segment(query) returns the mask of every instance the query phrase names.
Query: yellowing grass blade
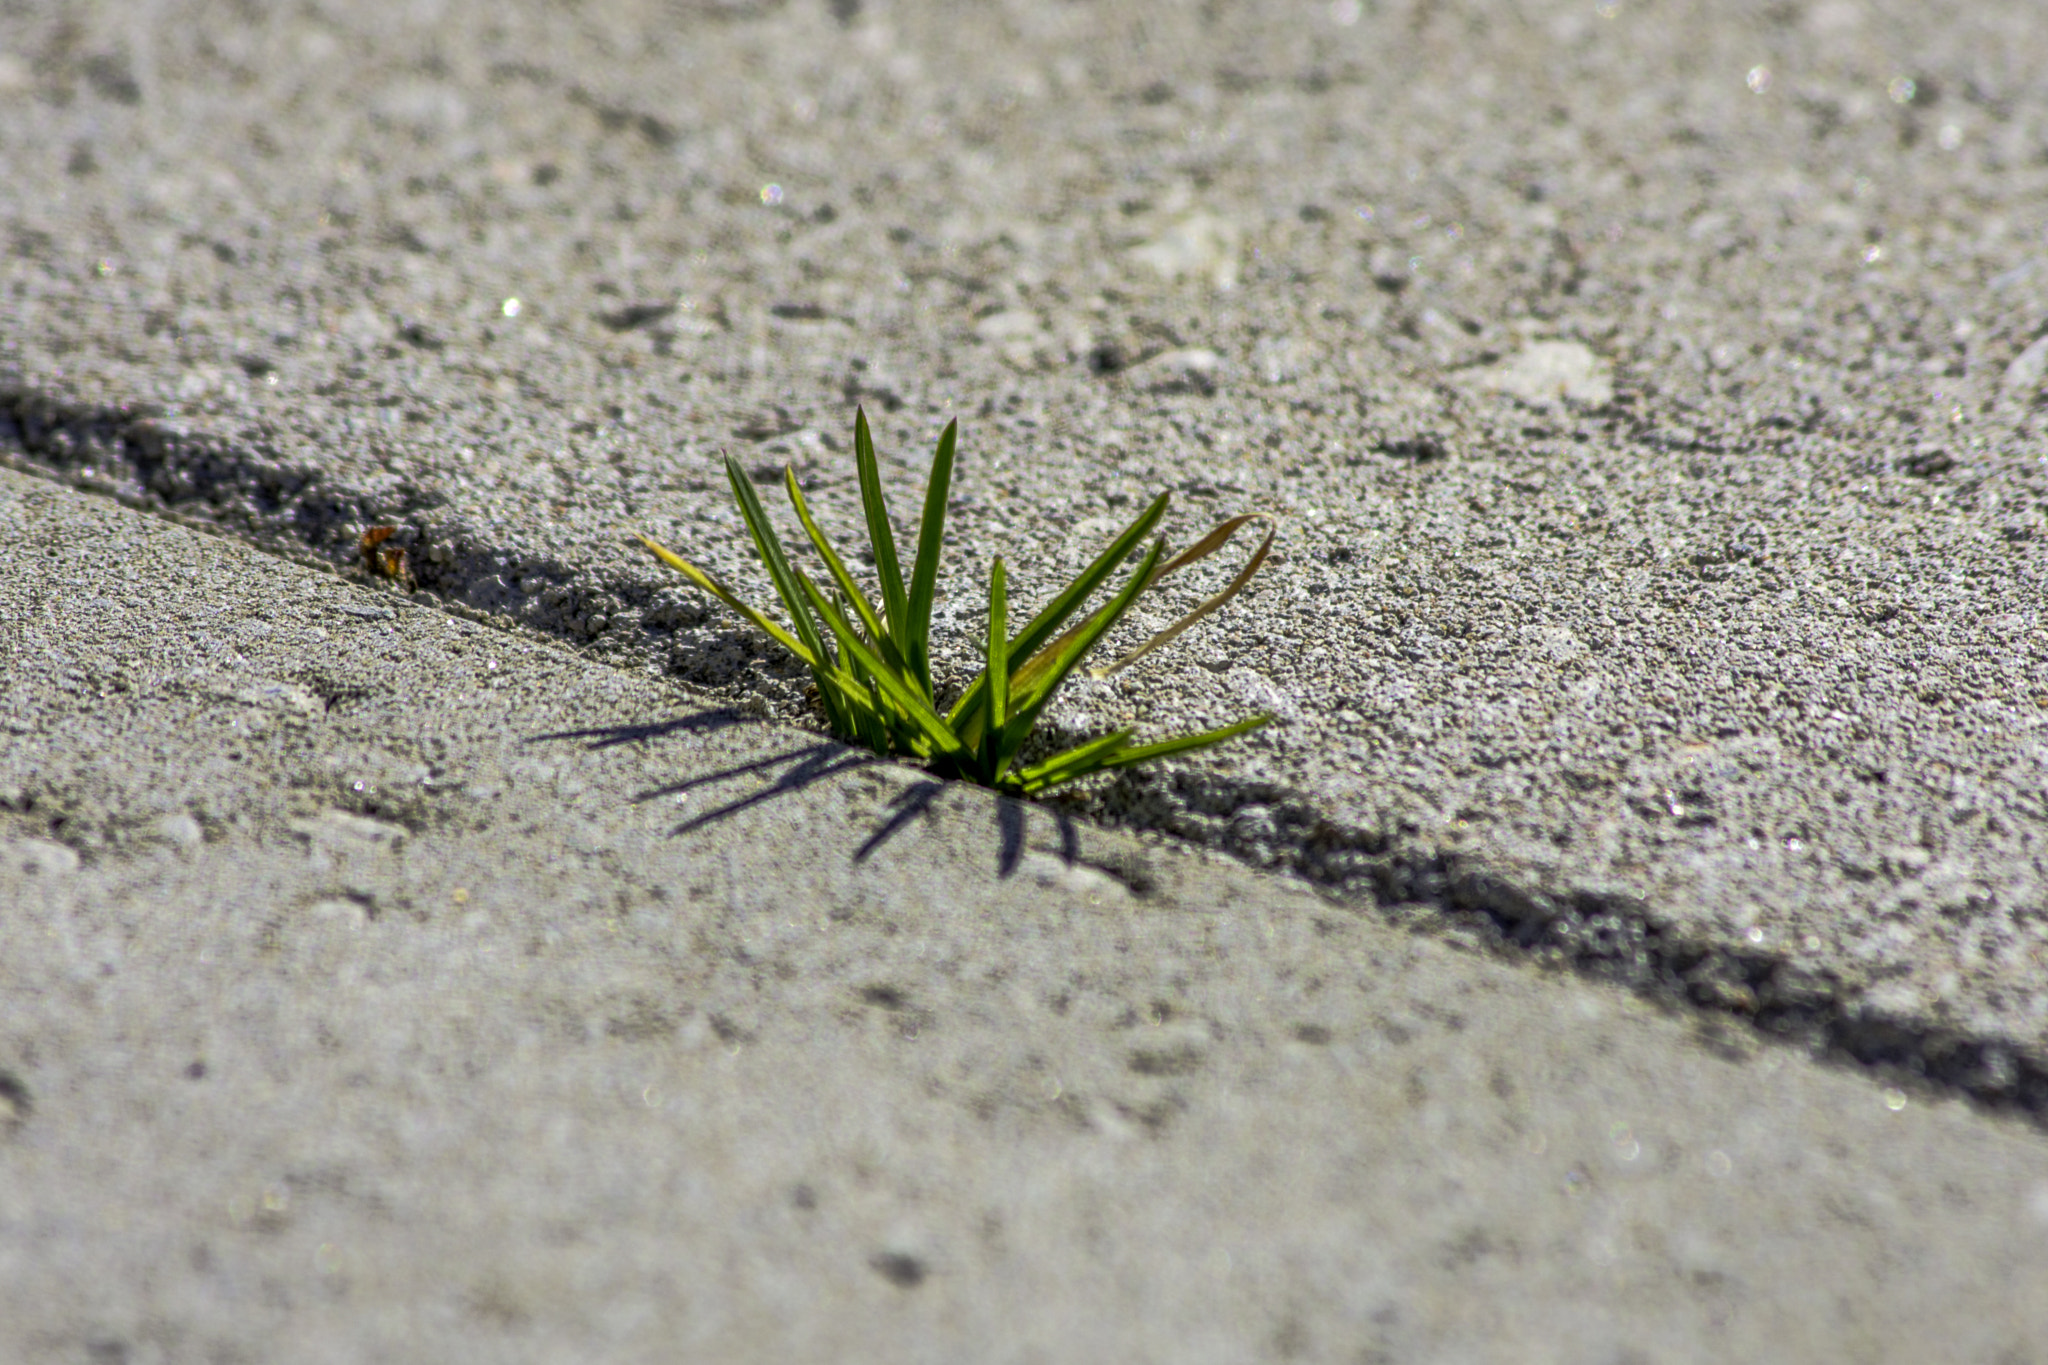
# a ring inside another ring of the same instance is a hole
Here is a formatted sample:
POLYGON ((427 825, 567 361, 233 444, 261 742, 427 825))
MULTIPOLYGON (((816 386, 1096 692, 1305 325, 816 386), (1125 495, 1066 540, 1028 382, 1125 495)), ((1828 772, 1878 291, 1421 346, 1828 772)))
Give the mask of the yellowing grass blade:
POLYGON ((1091 677, 1107 677, 1123 669, 1153 650, 1168 643, 1237 596, 1268 558, 1277 530, 1270 517, 1254 513, 1230 519, 1222 523, 1199 542, 1161 567, 1154 577, 1154 584, 1176 570, 1206 557, 1227 542, 1241 526, 1255 519, 1268 521, 1267 533, 1245 565, 1226 587, 1107 667, 1091 670, 1091 677))
POLYGON ((703 571, 645 535, 639 535, 638 540, 665 564, 682 574, 698 587, 708 592, 791 651, 801 661, 815 669, 821 666, 821 660, 787 630, 752 608, 703 571))

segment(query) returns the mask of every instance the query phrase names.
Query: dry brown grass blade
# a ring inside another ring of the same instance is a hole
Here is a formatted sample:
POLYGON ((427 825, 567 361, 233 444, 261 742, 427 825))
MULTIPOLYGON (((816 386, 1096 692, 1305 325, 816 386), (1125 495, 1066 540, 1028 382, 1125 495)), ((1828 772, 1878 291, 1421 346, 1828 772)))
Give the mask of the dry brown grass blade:
POLYGON ((1191 547, 1159 567, 1148 584, 1148 590, 1173 571, 1207 557, 1228 542, 1243 525, 1255 520, 1266 522, 1268 527, 1265 537, 1241 570, 1226 587, 1113 663, 1103 668, 1091 670, 1091 677, 1102 678, 1118 672, 1153 650, 1168 643, 1237 596, 1267 559, 1277 532, 1277 523, 1267 514, 1251 513, 1226 520, 1191 547))

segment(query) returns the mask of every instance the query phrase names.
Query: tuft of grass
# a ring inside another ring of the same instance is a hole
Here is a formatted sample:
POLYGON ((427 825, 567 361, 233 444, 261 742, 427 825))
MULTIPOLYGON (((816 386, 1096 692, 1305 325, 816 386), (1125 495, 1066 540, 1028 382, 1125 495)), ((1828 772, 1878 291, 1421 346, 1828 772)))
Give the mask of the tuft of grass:
POLYGON ((829 580, 830 592, 790 561, 750 480, 730 455, 725 460, 727 477, 756 550, 792 623, 787 627, 745 603, 702 570, 645 535, 638 538, 656 557, 778 641, 810 668, 832 733, 883 755, 913 758, 942 773, 1020 795, 1034 795, 1067 782, 1220 743, 1271 722, 1265 713, 1217 729, 1139 745, 1132 729, 1120 730, 1020 768, 1017 759, 1062 684, 1141 597, 1168 575, 1217 551, 1251 520, 1268 521, 1266 536, 1232 583, 1096 676, 1107 676, 1171 639, 1236 596, 1267 558, 1275 535, 1270 520, 1255 513, 1226 520, 1187 550, 1169 559, 1165 539, 1155 540, 1111 599, 1063 631, 1092 596, 1132 557, 1166 513, 1170 496, 1163 492, 1072 582, 1012 635, 1005 568, 999 555, 990 566, 984 670, 951 706, 942 708, 932 688, 929 632, 946 507, 955 461, 957 422, 949 423, 939 438, 927 486, 909 578, 905 580, 865 413, 856 409, 853 450, 879 588, 880 608, 869 600, 813 519, 791 468, 783 481, 793 509, 829 580))

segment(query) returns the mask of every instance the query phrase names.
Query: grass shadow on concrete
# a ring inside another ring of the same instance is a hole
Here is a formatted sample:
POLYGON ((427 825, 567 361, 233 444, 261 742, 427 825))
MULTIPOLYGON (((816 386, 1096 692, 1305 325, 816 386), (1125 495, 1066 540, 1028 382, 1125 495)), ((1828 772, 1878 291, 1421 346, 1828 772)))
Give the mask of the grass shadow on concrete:
POLYGON ((585 747, 594 751, 629 743, 642 742, 678 733, 708 733, 742 724, 754 718, 734 708, 722 708, 665 721, 561 731, 527 737, 522 742, 530 744, 579 739, 591 741, 585 747))
POLYGON ((1003 797, 997 800, 997 820, 999 837, 998 876, 1005 880, 1017 871, 1023 857, 1028 813, 1034 809, 1048 814, 1053 821, 1059 840, 1058 857, 1070 867, 1082 862, 1079 828, 1071 814, 1060 808, 1003 797))
POLYGON ((673 782, 636 794, 634 801, 639 803, 678 795, 751 774, 767 772, 786 764, 766 787, 686 819, 669 831, 673 837, 688 833, 777 798, 792 795, 830 777, 882 761, 879 757, 830 740, 673 782))
MULTIPOLYGON (((879 757, 833 741, 824 741, 639 792, 632 798, 636 804, 684 794, 696 789, 789 764, 768 787, 684 820, 669 832, 673 835, 685 834, 780 796, 791 794, 833 775, 880 761, 879 757)), ((756 718, 729 708, 667 720, 553 732, 525 738, 528 744, 580 740, 588 751, 597 751, 625 744, 642 743, 681 733, 705 733, 743 724, 756 718)), ((899 818, 883 828, 890 833, 903 822, 899 818)))
MULTIPOLYGON (((687 818, 670 830, 671 837, 687 834, 767 802, 794 794, 835 775, 890 760, 831 740, 822 741, 635 793, 636 804, 680 795, 742 777, 782 768, 767 786, 687 818)), ((673 734, 710 732, 749 722, 755 718, 730 708, 668 720, 580 729, 528 736, 523 743, 581 741, 589 752, 659 739, 673 734)), ((996 797, 998 875, 1005 880, 1016 873, 1023 859, 1029 813, 1034 808, 1050 814, 1057 832, 1060 859, 1070 866, 1082 861, 1079 828, 1069 812, 1009 797, 996 797)), ((853 854, 853 863, 864 863, 917 818, 926 815, 950 784, 932 777, 913 782, 889 801, 883 821, 853 854)))

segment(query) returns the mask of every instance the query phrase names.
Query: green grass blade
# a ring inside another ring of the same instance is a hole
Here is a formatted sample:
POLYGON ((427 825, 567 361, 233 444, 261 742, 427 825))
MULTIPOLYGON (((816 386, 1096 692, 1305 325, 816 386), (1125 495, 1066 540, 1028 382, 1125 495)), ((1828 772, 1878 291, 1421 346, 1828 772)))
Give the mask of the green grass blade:
POLYGON ((816 673, 829 712, 835 703, 845 714, 855 738, 878 753, 909 752, 926 755, 929 748, 916 745, 891 745, 903 728, 898 722, 898 709, 888 702, 882 684, 870 664, 880 660, 838 603, 827 597, 801 569, 792 569, 793 577, 814 613, 839 645, 839 657, 833 670, 816 673), (857 654, 850 646, 856 643, 861 647, 857 654))
POLYGON ((999 742, 1010 711, 1006 577, 1003 561, 999 555, 992 561, 987 636, 987 676, 989 680, 990 718, 983 745, 982 761, 987 782, 994 783, 1001 779, 1005 756, 999 752, 999 742))
POLYGON ((927 699, 932 697, 929 662, 929 628, 957 437, 957 419, 948 423, 939 439, 926 492, 916 554, 910 582, 902 654, 927 699))
POLYGON ((1133 730, 1125 729, 1074 747, 1019 772, 1015 781, 1027 790, 1035 784, 1040 787, 1054 785, 1066 779, 1063 775, 1071 769, 1077 774, 1098 770, 1102 760, 1122 750, 1134 735, 1133 730))
POLYGON ((831 731, 843 738, 858 739, 854 724, 843 703, 843 688, 834 685, 833 675, 838 666, 801 594, 779 539, 753 487, 738 463, 729 455, 724 458, 728 479, 759 555, 792 618, 798 637, 818 661, 811 666, 831 731))
POLYGON ((892 527, 881 487, 877 458, 864 409, 857 406, 854 435, 856 463, 864 510, 880 583, 889 637, 900 653, 908 635, 909 609, 892 527))
MULTIPOLYGON (((876 736, 862 740, 878 753, 907 755, 923 759, 933 757, 934 748, 922 729, 899 707, 891 702, 880 681, 862 662, 863 655, 848 652, 845 640, 857 639, 864 648, 876 651, 873 656, 896 668, 895 678, 906 687, 910 686, 891 650, 886 653, 857 631, 842 602, 828 600, 831 609, 825 616, 826 626, 841 643, 840 663, 850 679, 847 689, 849 707, 862 721, 872 720, 876 736)), ((797 576, 808 591, 816 586, 798 569, 797 576)))
MULTIPOLYGON (((1166 513, 1170 495, 1162 492, 1090 566, 1049 603, 1009 642, 1008 659, 1024 660, 1023 669, 1039 667, 1046 643, 1124 561, 1166 513)), ((947 719, 964 736, 980 734, 988 698, 988 676, 985 672, 958 700, 947 719)), ((1013 691, 1022 669, 1012 663, 1013 691)))
POLYGON ((641 534, 640 541, 665 564, 682 574, 694 584, 712 595, 776 640, 806 664, 816 669, 822 662, 788 631, 739 599, 722 585, 698 568, 650 538, 641 534))
POLYGON ((1057 648, 1046 651, 1048 661, 1027 687, 1022 685, 1022 669, 1012 680, 1014 713, 1000 732, 999 751, 1005 762, 1016 753, 1059 687, 1104 634, 1125 614, 1150 582, 1153 570, 1165 554, 1164 540, 1156 542, 1137 571, 1109 604, 1092 616, 1081 628, 1063 637, 1057 648))
MULTIPOLYGON (((1128 580, 1101 606, 1088 610, 1090 600, 1133 556, 1165 515, 1170 499, 1162 493, 1080 574, 1011 637, 1006 566, 1000 556, 991 562, 985 670, 945 717, 933 703, 929 631, 958 437, 958 422, 949 422, 939 439, 925 493, 914 560, 907 587, 880 483, 879 466, 865 412, 856 410, 855 453, 864 509, 881 586, 880 611, 865 595, 812 516, 793 472, 785 470, 784 485, 803 530, 828 571, 830 595, 791 562, 755 489, 734 458, 725 458, 727 477, 759 557, 793 623, 789 630, 757 611, 699 568, 644 535, 641 542, 657 557, 776 640, 810 668, 834 734, 878 751, 933 761, 940 770, 1028 796, 1080 778, 1206 747, 1265 725, 1273 718, 1262 714, 1220 729, 1137 746, 1129 729, 1101 737, 1014 772, 1014 762, 1059 689, 1144 594, 1170 573, 1216 552, 1259 513, 1220 523, 1194 546, 1169 560, 1164 540, 1155 541, 1128 580)), ((1111 672, 1174 637, 1233 598, 1266 560, 1274 539, 1271 530, 1232 582, 1112 667, 1111 672)))
POLYGON ((889 742, 890 728, 882 709, 875 700, 873 685, 870 680, 842 672, 834 675, 834 680, 840 684, 837 699, 849 718, 850 732, 857 743, 878 753, 886 754, 892 752, 889 742))
POLYGON ((793 469, 785 469, 785 483, 789 498, 808 537, 872 641, 876 643, 883 658, 901 672, 902 662, 881 621, 812 517, 795 478, 793 469))
POLYGON ((1035 795, 1054 786, 1084 777, 1210 746, 1263 727, 1275 718, 1270 714, 1262 713, 1225 727, 1146 745, 1124 748, 1103 756, 1100 760, 1083 763, 1072 761, 1082 750, 1072 750, 1019 773, 1018 780, 1026 795, 1035 795))
POLYGON ((812 656, 829 670, 833 660, 811 615, 771 523, 748 478, 734 459, 728 455, 725 461, 728 478, 759 555, 794 622, 797 635, 812 656))
MULTIPOLYGON (((905 725, 898 709, 888 702, 875 678, 842 649, 842 669, 831 676, 839 701, 847 713, 858 742, 877 753, 927 758, 931 754, 930 746, 911 728, 905 725)), ((850 629, 850 624, 842 613, 837 619, 838 629, 850 629)), ((833 619, 828 617, 828 628, 833 627, 833 619)))
POLYGON ((796 580, 800 591, 806 592, 819 614, 836 633, 840 647, 866 671, 885 698, 898 709, 930 745, 934 755, 946 757, 968 771, 974 771, 975 757, 909 682, 888 669, 876 652, 858 636, 812 583, 799 575, 796 580))

